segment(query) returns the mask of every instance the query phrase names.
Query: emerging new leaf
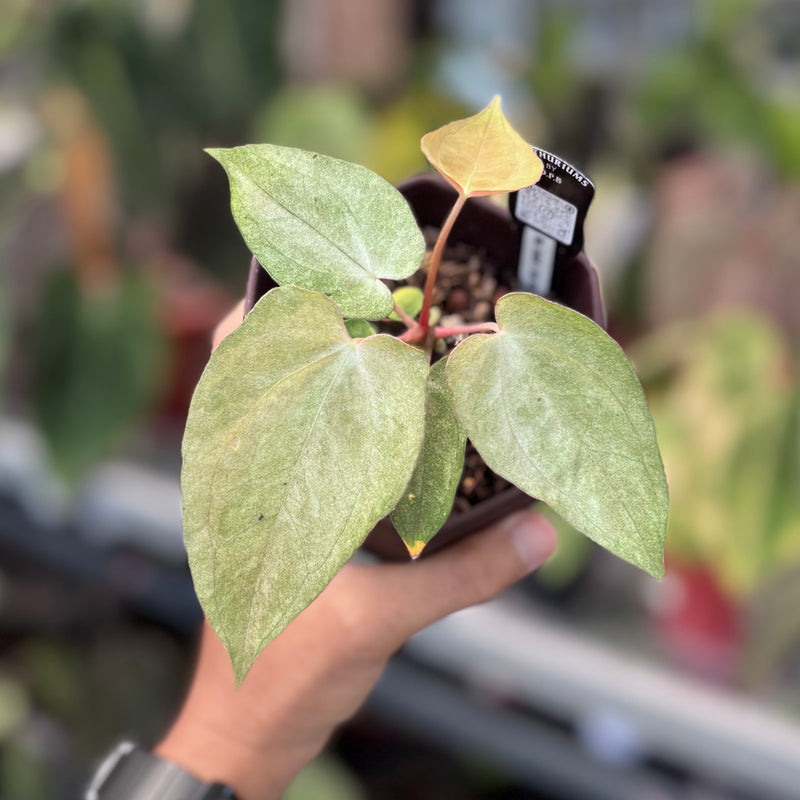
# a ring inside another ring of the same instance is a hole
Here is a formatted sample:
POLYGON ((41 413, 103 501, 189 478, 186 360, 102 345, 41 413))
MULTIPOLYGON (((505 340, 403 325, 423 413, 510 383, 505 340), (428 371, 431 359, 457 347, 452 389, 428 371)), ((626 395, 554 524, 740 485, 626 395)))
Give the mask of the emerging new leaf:
MULTIPOLYGON (((399 286, 392 294, 394 303, 411 318, 416 318, 422 308, 424 295, 422 290, 418 286, 399 286)), ((395 321, 400 321, 400 317, 396 312, 392 312, 389 318, 395 321)))
POLYGON ((412 557, 416 557, 446 521, 450 513, 463 469, 466 437, 454 413, 450 393, 445 380, 446 360, 442 359, 431 367, 428 381, 424 439, 420 456, 409 484, 391 515, 392 522, 406 545, 412 557))
POLYGON ((499 299, 496 309, 499 334, 473 336, 458 345, 448 359, 447 380, 452 392, 457 416, 475 446, 490 468, 528 493, 546 502, 570 524, 614 553, 658 577, 664 575, 663 550, 668 504, 667 486, 652 421, 638 377, 620 347, 595 324, 578 313, 530 294, 512 293, 499 299))
POLYGON ((465 197, 489 195, 502 192, 512 192, 536 183, 541 177, 543 164, 533 150, 512 127, 500 108, 500 99, 497 95, 488 106, 474 116, 450 123, 424 136, 421 142, 422 149, 429 162, 465 197))
POLYGON ((322 295, 293 287, 279 287, 268 293, 213 354, 194 395, 184 436, 182 479, 185 539, 196 590, 204 611, 229 652, 237 681, 242 680, 261 649, 316 597, 364 539, 373 526, 395 506, 413 471, 423 439, 427 361, 420 351, 384 334, 355 341, 348 336, 336 305, 322 295))
POLYGON ((424 256, 425 244, 409 206, 399 192, 382 178, 364 167, 315 153, 267 144, 207 150, 225 169, 230 180, 232 213, 247 245, 278 284, 290 284, 323 293, 338 304, 344 316, 371 319, 384 319, 393 309, 391 293, 380 279, 404 279, 417 270, 424 256))

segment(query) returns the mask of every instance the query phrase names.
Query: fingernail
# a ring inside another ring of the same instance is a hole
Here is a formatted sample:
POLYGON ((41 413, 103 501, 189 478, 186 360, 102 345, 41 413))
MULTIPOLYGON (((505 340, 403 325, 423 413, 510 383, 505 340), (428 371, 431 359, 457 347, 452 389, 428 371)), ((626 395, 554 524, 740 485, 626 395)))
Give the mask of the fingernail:
POLYGON ((528 511, 524 511, 514 515, 508 519, 513 544, 527 568, 531 570, 538 568, 548 559, 553 552, 557 543, 555 532, 552 525, 540 515, 528 511))

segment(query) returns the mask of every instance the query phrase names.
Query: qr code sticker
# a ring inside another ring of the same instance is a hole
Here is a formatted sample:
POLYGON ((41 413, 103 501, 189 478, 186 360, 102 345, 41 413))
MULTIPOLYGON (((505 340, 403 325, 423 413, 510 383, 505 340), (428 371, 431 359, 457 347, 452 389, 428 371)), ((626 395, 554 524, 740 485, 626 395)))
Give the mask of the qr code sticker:
POLYGON ((519 192, 517 197, 516 216, 523 222, 552 237, 563 244, 568 245, 572 244, 578 211, 575 206, 538 186, 534 185, 519 192))

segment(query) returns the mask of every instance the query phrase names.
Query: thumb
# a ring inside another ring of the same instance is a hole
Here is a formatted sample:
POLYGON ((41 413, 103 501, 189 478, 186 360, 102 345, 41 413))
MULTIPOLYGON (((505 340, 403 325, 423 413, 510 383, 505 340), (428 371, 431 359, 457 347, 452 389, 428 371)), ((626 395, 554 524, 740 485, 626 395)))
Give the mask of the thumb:
POLYGON ((212 335, 212 351, 216 349, 220 342, 240 324, 243 318, 244 308, 244 301, 242 298, 216 327, 212 335))
POLYGON ((409 629, 402 632, 406 637, 450 613, 487 600, 542 565, 553 552, 557 542, 554 527, 543 516, 531 510, 524 510, 511 515, 486 530, 432 556, 411 564, 395 567, 393 578, 403 582, 404 586, 390 586, 391 578, 383 587, 395 596, 406 597, 406 608, 403 617, 409 629))

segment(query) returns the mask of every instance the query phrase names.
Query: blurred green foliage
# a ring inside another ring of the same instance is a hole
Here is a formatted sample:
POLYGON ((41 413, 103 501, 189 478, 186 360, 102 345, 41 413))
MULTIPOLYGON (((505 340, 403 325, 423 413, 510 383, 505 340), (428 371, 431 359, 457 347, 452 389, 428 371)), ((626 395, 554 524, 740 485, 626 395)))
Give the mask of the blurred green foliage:
POLYGON ((123 3, 101 2, 52 5, 50 24, 42 26, 38 52, 47 54, 47 73, 51 81, 74 84, 84 92, 113 145, 126 205, 131 211, 173 213, 188 178, 196 170, 202 147, 242 136, 247 131, 262 99, 277 89, 280 77, 275 43, 278 3, 266 2, 197 0, 184 3, 164 3, 179 8, 174 18, 155 3, 123 3))
POLYGON ((366 166, 395 184, 429 168, 418 144, 424 134, 468 113, 464 106, 419 83, 410 83, 402 95, 380 105, 369 104, 363 96, 353 88, 342 85, 289 85, 277 93, 263 108, 256 122, 253 140, 317 151, 366 166))
POLYGON ((372 117, 363 97, 353 88, 342 85, 314 85, 310 86, 286 86, 264 105, 257 117, 254 130, 254 142, 262 142, 319 152, 349 161, 358 162, 362 158, 369 139, 372 117))
POLYGON ((306 767, 296 778, 288 788, 283 796, 284 800, 316 800, 323 797, 327 800, 366 800, 367 795, 354 775, 337 760, 327 755, 322 755, 306 767))
POLYGON ((780 67, 776 61, 782 53, 765 51, 764 32, 776 36, 775 24, 780 25, 780 9, 762 0, 740 0, 733 2, 715 1, 695 5, 693 11, 697 19, 693 34, 683 47, 663 54, 648 65, 639 83, 635 107, 641 123, 645 141, 652 143, 675 141, 705 146, 744 144, 756 149, 781 177, 792 179, 800 178, 800 96, 796 80, 788 97, 778 84, 780 67), (779 16, 770 18, 771 11, 779 16))
POLYGON ((797 431, 799 387, 796 368, 788 346, 779 330, 761 315, 738 312, 664 329, 639 344, 633 356, 645 379, 670 487, 671 509, 667 538, 669 552, 680 560, 706 564, 726 590, 734 596, 747 597, 788 563, 800 561, 800 442, 797 431))
POLYGON ((535 581, 547 590, 558 591, 573 585, 590 560, 595 545, 577 530, 563 520, 545 504, 536 504, 536 510, 552 522, 557 532, 558 542, 554 554, 534 575, 535 581))
POLYGON ((86 781, 89 767, 106 748, 124 734, 143 742, 153 742, 163 732, 179 702, 190 658, 170 637, 138 625, 118 621, 114 629, 82 637, 67 637, 50 634, 7 643, 3 660, 5 674, 0 680, 0 746, 0 796, 22 800, 64 800, 77 796, 86 781))
POLYGON ((100 458, 111 453, 123 436, 153 403, 163 382, 163 340, 156 324, 155 297, 151 286, 136 275, 127 276, 118 285, 95 295, 82 292, 70 272, 57 274, 46 288, 42 299, 47 313, 39 316, 32 340, 31 356, 34 369, 34 395, 36 420, 49 441, 54 462, 62 475, 76 481, 100 458))

